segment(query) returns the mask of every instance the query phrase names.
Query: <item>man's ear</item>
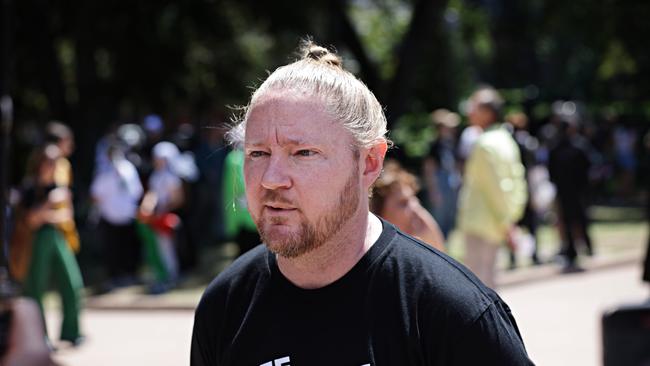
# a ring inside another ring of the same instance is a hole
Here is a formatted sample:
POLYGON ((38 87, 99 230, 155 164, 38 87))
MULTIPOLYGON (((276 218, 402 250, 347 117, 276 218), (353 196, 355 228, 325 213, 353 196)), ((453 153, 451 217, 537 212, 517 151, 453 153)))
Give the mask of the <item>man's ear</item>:
POLYGON ((368 148, 362 150, 363 168, 362 177, 364 185, 368 188, 372 185, 379 176, 383 168, 383 163, 388 147, 386 140, 381 139, 368 148))

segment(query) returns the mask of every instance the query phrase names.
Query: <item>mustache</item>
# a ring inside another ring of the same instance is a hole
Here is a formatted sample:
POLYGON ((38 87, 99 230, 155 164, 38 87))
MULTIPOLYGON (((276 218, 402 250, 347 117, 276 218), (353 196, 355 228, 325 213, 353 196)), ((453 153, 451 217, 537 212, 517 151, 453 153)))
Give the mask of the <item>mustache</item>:
POLYGON ((293 201, 283 196, 280 192, 273 190, 266 190, 262 198, 262 202, 266 203, 269 202, 279 203, 288 205, 293 206, 295 206, 293 201))

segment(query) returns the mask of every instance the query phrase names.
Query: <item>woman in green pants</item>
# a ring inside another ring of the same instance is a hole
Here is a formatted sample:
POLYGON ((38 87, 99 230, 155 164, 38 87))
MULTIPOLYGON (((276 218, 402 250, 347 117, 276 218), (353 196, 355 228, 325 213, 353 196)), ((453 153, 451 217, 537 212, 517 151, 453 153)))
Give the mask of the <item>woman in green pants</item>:
POLYGON ((82 340, 79 328, 79 316, 82 290, 83 286, 81 274, 73 252, 61 227, 73 219, 70 190, 66 187, 60 187, 55 184, 54 177, 55 163, 61 152, 53 145, 47 145, 34 153, 31 165, 31 179, 27 181, 22 200, 22 208, 27 226, 32 229, 31 252, 31 259, 23 285, 24 294, 36 300, 43 315, 42 297, 48 286, 50 279, 54 280, 62 301, 63 315, 60 339, 76 345, 82 340))

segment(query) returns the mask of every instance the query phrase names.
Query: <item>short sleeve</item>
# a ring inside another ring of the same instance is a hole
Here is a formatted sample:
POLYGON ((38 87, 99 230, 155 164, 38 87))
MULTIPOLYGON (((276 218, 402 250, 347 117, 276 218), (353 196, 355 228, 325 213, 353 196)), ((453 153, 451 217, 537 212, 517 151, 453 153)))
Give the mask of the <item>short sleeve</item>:
POLYGON ((510 365, 515 366, 522 365, 534 365, 528 356, 514 318, 506 304, 497 300, 486 308, 484 312, 463 332, 454 346, 451 365, 510 365))

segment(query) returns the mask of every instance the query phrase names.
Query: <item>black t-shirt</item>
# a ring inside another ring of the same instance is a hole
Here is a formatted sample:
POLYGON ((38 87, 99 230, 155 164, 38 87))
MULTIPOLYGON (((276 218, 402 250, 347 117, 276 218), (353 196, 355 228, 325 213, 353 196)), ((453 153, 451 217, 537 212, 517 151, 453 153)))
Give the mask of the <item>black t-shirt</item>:
POLYGON ((586 149, 577 139, 564 138, 550 151, 548 167, 550 179, 556 186, 559 200, 567 202, 581 201, 589 185, 589 178, 590 163, 586 149))
POLYGON ((495 292, 485 286, 464 267, 449 257, 399 231, 391 224, 383 221, 384 229, 379 239, 353 268, 339 280, 322 288, 309 290, 299 288, 287 280, 279 271, 275 257, 265 246, 259 246, 242 256, 212 282, 203 296, 196 310, 191 353, 191 365, 294 366, 472 365, 530 365, 519 331, 508 307, 495 292))

